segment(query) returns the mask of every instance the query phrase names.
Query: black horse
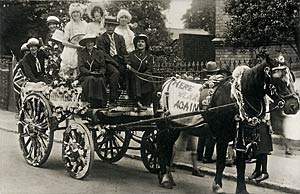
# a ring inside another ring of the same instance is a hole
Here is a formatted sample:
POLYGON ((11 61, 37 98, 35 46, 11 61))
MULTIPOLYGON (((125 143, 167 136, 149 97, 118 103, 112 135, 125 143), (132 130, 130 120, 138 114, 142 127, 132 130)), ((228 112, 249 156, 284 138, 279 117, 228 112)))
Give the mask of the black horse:
MULTIPOLYGON (((294 78, 288 67, 284 66, 277 61, 271 59, 267 56, 262 63, 244 71, 240 79, 240 89, 236 90, 240 97, 234 100, 232 93, 233 78, 226 78, 218 84, 210 101, 209 108, 206 112, 201 112, 204 122, 196 127, 196 130, 200 131, 208 128, 216 138, 217 144, 217 150, 216 173, 213 185, 213 191, 216 193, 225 193, 222 189, 222 176, 225 166, 225 161, 228 142, 235 141, 238 149, 236 165, 237 169, 237 182, 236 193, 241 194, 248 194, 245 183, 245 160, 249 155, 249 150, 255 150, 255 144, 250 144, 257 141, 257 128, 265 124, 265 116, 268 111, 265 98, 267 94, 276 104, 275 108, 282 108, 286 114, 296 114, 299 109, 299 94, 296 93, 294 87, 294 78)), ((174 127, 177 123, 172 119, 166 121, 158 124, 160 131, 157 136, 158 154, 160 166, 159 181, 161 186, 165 188, 172 188, 175 184, 169 169, 173 146, 179 135, 179 130, 184 128, 174 127)), ((165 114, 171 114, 167 107, 163 107, 165 114)), ((171 97, 173 91, 167 91, 167 98, 171 97)), ((160 101, 165 100, 169 100, 161 97, 160 101)))

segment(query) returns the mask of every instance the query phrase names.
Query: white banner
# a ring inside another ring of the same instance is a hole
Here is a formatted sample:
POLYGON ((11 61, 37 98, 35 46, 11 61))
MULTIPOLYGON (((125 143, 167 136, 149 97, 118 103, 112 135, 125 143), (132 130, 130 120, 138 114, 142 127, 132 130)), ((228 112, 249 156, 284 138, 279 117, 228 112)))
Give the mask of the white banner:
MULTIPOLYGON (((162 107, 170 111, 170 115, 174 115, 191 112, 198 111, 200 110, 200 93, 202 86, 201 84, 197 84, 186 80, 180 79, 171 79, 165 83, 162 93, 161 102, 162 107)), ((184 125, 193 125, 203 121, 202 115, 194 115, 196 116, 187 117, 179 119, 173 120, 184 125)))

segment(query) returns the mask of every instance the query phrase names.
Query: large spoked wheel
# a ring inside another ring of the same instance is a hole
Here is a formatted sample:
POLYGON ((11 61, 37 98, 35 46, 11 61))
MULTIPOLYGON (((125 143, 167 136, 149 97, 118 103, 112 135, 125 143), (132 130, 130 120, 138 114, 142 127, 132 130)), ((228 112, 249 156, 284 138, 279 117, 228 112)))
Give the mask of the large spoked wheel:
POLYGON ((131 137, 131 133, 128 131, 115 131, 108 127, 105 129, 103 128, 99 130, 94 130, 92 134, 93 134, 93 138, 95 146, 95 150, 97 154, 100 158, 101 159, 106 162, 113 163, 119 161, 125 154, 128 148, 130 141, 131 137))
POLYGON ((68 174, 72 177, 76 179, 83 179, 88 175, 93 163, 94 157, 94 146, 92 141, 92 137, 89 130, 82 122, 78 121, 70 121, 70 123, 65 131, 63 135, 62 154, 62 158, 66 169, 67 169, 68 174))
POLYGON ((152 173, 158 173, 160 167, 158 159, 158 153, 156 139, 157 130, 153 130, 153 131, 148 130, 143 133, 141 144, 141 155, 142 161, 147 170, 152 173))
POLYGON ((45 163, 49 156, 52 148, 53 143, 54 131, 51 126, 51 122, 52 114, 49 104, 47 100, 42 94, 36 93, 32 93, 27 96, 23 101, 18 124, 19 139, 19 143, 25 159, 27 163, 31 165, 36 167, 40 166, 45 163))

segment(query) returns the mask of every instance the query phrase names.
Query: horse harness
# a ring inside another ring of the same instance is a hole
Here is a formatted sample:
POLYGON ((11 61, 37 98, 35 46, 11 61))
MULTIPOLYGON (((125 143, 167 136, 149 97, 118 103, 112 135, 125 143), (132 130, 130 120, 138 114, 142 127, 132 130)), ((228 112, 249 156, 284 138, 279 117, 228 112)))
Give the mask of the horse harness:
MULTIPOLYGON (((235 146, 237 151, 244 152, 249 159, 253 157, 256 151, 258 142, 260 141, 260 136, 258 132, 259 128, 264 122, 269 128, 271 134, 270 121, 270 117, 269 113, 276 110, 284 107, 285 102, 284 98, 297 95, 296 93, 284 96, 280 95, 277 90, 273 83, 273 72, 278 70, 282 71, 286 71, 287 77, 291 75, 288 68, 285 66, 280 66, 272 68, 268 67, 265 67, 265 78, 264 89, 269 90, 270 96, 278 96, 279 100, 276 106, 270 110, 268 105, 270 101, 274 101, 268 96, 265 96, 264 101, 265 107, 263 107, 263 103, 260 101, 260 110, 256 109, 241 93, 241 78, 245 71, 241 73, 239 77, 238 77, 233 80, 231 93, 237 104, 239 109, 239 114, 235 115, 236 127, 236 131, 235 146), (246 112, 244 107, 246 103, 250 109, 251 109, 258 114, 256 116, 250 117, 246 112)), ((290 84, 288 77, 287 79, 287 84, 290 84)))

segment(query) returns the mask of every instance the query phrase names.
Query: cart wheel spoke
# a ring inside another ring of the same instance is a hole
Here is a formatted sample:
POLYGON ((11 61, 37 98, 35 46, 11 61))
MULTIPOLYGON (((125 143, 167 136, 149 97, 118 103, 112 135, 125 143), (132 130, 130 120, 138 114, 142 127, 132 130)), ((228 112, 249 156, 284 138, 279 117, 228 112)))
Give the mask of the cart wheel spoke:
POLYGON ((145 131, 142 137, 141 148, 141 157, 144 164, 144 165, 149 172, 154 173, 158 173, 159 170, 158 155, 156 144, 156 130, 152 131, 148 130, 150 131, 145 131))
POLYGON ((25 148, 26 147, 30 144, 28 143, 31 143, 31 138, 28 138, 28 139, 25 144, 25 148))
POLYGON ((83 123, 78 121, 75 121, 69 125, 65 131, 63 135, 62 156, 63 161, 66 169, 70 176, 77 179, 82 179, 87 176, 92 165, 94 157, 94 145, 92 141, 92 137, 87 127, 83 123))
POLYGON ((112 141, 114 146, 117 150, 118 153, 121 149, 121 148, 119 144, 114 137, 114 141, 112 141))
POLYGON ((105 129, 101 129, 101 132, 99 131, 94 130, 92 134, 93 134, 93 137, 95 145, 95 150, 97 154, 102 160, 107 162, 112 163, 119 161, 125 154, 129 145, 131 136, 129 131, 113 131, 113 129, 102 127, 105 129))
POLYGON ((24 100, 22 105, 22 109, 19 120, 18 124, 19 138, 20 147, 23 152, 24 157, 27 163, 33 166, 39 166, 45 163, 49 156, 52 148, 54 135, 54 131, 50 127, 49 123, 51 115, 51 109, 46 98, 42 95, 38 93, 32 93, 27 96, 24 100))

